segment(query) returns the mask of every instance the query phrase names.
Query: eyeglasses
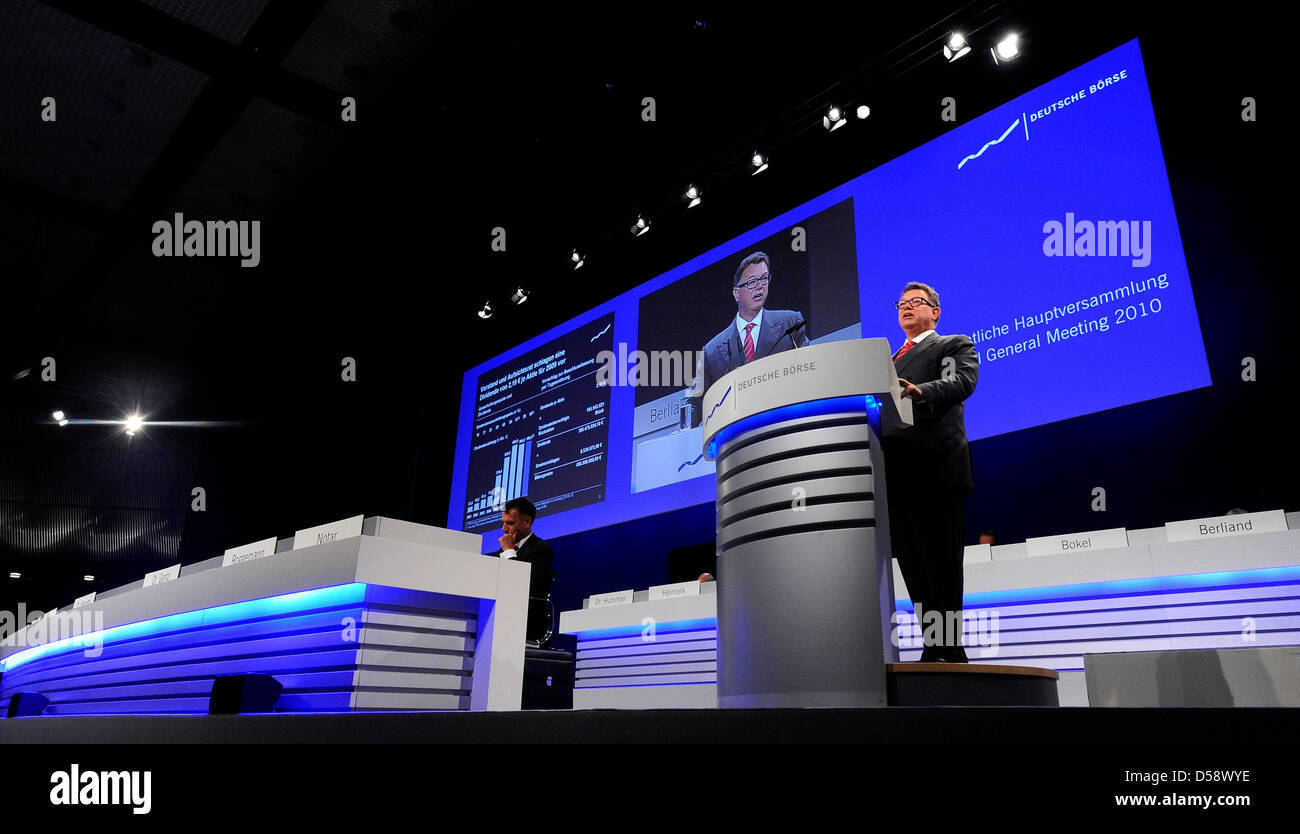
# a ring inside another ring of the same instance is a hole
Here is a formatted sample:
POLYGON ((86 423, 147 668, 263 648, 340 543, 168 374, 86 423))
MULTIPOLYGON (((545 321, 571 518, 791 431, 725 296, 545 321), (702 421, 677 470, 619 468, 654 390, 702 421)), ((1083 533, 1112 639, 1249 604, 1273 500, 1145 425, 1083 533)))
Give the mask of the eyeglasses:
POLYGON ((910 299, 894 302, 894 306, 898 309, 903 309, 904 307, 915 308, 921 305, 934 306, 934 305, 924 298, 917 297, 910 299))
POLYGON ((759 286, 766 286, 770 284, 771 278, 770 272, 763 275, 753 278, 748 281, 735 285, 739 288, 744 288, 753 291, 759 286))

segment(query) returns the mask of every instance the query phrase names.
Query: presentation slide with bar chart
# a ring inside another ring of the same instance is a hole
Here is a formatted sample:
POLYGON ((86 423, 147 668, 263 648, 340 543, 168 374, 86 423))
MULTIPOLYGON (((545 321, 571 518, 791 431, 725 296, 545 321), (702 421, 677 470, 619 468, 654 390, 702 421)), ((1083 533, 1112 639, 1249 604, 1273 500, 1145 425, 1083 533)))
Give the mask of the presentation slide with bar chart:
POLYGON ((612 314, 570 332, 478 377, 469 472, 470 489, 464 507, 464 530, 474 532, 499 529, 503 505, 513 498, 527 496, 540 511, 555 512, 604 501, 610 387, 595 385, 598 353, 612 346, 612 314))

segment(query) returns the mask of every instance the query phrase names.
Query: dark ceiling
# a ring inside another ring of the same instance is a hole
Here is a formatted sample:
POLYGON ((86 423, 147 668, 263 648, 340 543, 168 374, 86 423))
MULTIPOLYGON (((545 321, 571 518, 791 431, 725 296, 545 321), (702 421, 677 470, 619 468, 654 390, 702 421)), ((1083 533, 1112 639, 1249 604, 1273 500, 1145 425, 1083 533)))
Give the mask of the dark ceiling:
MULTIPOLYGON (((497 4, 419 0, 6 0, 0 9, 0 263, 4 276, 0 422, 0 566, 54 578, 23 593, 39 597, 90 571, 112 586, 105 560, 120 562, 122 576, 337 516, 380 512, 443 524, 459 377, 471 366, 952 127, 939 119, 941 97, 956 97, 960 122, 1140 34, 1153 78, 1187 73, 1189 88, 1156 101, 1158 116, 1198 106, 1207 87, 1267 78, 1263 49, 1218 67, 1188 45, 1208 43, 1216 22, 1140 5, 1086 11, 1072 4, 996 2, 800 5, 768 11, 703 4, 497 4), (261 220, 261 265, 152 256, 152 224, 180 212, 188 218, 261 220), (119 427, 51 426, 54 407, 88 419, 116 419, 137 406, 153 419, 229 421, 220 428, 159 430, 125 445, 119 427), (827 136, 819 117, 829 104, 872 106, 870 120, 827 136), (986 53, 994 38, 1015 28, 1026 56, 1012 67, 995 67, 986 53), (938 45, 956 27, 978 48, 949 67, 938 45), (754 149, 772 154, 771 170, 751 178, 747 162, 754 149), (688 212, 679 196, 690 182, 705 190, 704 204, 688 212), (211 505, 200 515, 189 506, 192 485, 205 484, 211 505), (634 239, 627 230, 642 211, 653 221, 652 233, 634 239), (339 383, 343 356, 358 360, 358 383, 339 383), (522 308, 505 300, 521 284, 534 293, 522 308), (39 118, 47 95, 57 102, 57 121, 39 118), (344 96, 355 98, 356 122, 341 120, 344 96), (474 315, 485 298, 499 311, 485 323, 474 315), (567 268, 574 247, 589 257, 582 271, 567 268), (41 379, 43 358, 56 359, 57 379, 41 379), (495 227, 506 229, 506 251, 491 249, 495 227), (645 120, 646 96, 654 99, 655 119, 645 120)), ((1244 30, 1268 27, 1270 13, 1237 6, 1244 30)))

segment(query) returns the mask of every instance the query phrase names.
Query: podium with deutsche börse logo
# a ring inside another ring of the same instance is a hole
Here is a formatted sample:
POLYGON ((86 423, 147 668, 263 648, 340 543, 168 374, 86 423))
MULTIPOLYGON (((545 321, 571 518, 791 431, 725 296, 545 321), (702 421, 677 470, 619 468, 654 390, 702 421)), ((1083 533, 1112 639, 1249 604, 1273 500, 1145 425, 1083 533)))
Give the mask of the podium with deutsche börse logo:
POLYGON ((718 585, 718 706, 723 707, 866 707, 887 705, 885 664, 899 659, 890 633, 894 598, 883 460, 879 442, 881 412, 889 408, 904 425, 912 424, 911 402, 901 397, 888 342, 882 338, 827 342, 756 359, 719 379, 705 394, 702 406, 704 455, 716 462, 718 585))

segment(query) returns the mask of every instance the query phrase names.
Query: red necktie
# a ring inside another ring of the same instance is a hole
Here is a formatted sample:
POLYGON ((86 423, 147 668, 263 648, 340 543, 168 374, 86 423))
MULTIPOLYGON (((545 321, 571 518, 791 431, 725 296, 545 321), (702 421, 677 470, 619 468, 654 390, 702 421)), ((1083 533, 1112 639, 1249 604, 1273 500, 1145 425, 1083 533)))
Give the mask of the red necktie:
POLYGON ((904 356, 915 344, 914 340, 909 339, 900 349, 894 357, 894 361, 896 362, 904 356))
POLYGON ((754 344, 752 338, 751 330, 755 325, 751 322, 745 327, 744 351, 747 363, 752 362, 754 358, 755 352, 754 344))

